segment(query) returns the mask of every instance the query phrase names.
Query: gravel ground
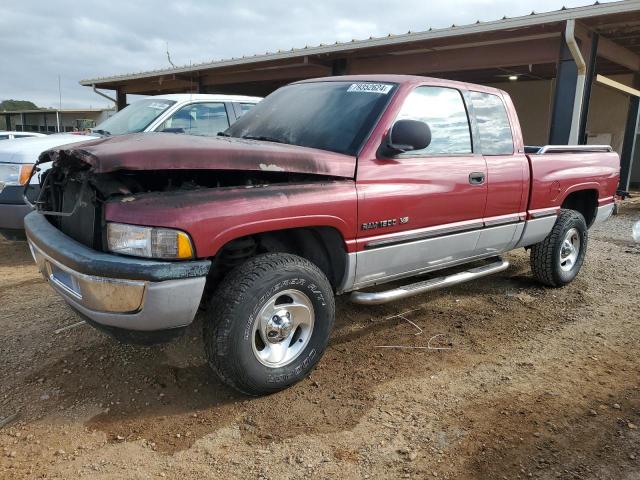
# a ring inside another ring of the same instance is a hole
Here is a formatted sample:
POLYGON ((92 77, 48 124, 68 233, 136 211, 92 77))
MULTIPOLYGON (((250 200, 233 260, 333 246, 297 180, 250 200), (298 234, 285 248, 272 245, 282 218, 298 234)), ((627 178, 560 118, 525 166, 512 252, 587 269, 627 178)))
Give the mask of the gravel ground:
POLYGON ((540 287, 530 276, 527 254, 521 249, 506 256, 513 265, 506 272, 455 288, 373 308, 352 305, 342 297, 338 302, 336 327, 325 357, 309 378, 286 391, 263 398, 245 398, 224 387, 206 367, 200 335, 202 318, 198 318, 186 336, 168 345, 153 347, 124 346, 85 325, 54 334, 57 329, 76 323, 78 319, 40 278, 25 244, 0 241, 0 419, 17 414, 15 421, 0 429, 0 479, 240 478, 291 479, 297 478, 594 479, 640 479, 640 376, 639 343, 640 245, 631 241, 631 225, 640 219, 640 200, 626 201, 617 217, 591 231, 587 260, 579 277, 570 286, 557 290, 540 287), (381 349, 378 345, 421 346, 429 349, 381 349))

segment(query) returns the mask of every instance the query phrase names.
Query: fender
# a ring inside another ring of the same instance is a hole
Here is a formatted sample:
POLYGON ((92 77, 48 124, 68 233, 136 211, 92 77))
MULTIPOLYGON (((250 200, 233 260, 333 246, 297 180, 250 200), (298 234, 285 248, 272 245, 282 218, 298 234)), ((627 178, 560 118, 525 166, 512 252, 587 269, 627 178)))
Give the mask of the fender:
POLYGON ((561 197, 557 196, 562 199, 560 201, 558 204, 559 206, 563 204, 566 199, 570 194, 578 191, 591 190, 595 190, 597 198, 600 198, 601 190, 601 185, 596 182, 583 182, 585 183, 576 184, 564 190, 561 197))
POLYGON ((142 194, 129 199, 107 202, 105 209, 105 221, 179 229, 188 233, 193 241, 197 258, 212 258, 223 245, 236 238, 259 233, 295 228, 325 226, 335 228, 345 240, 346 251, 351 251, 357 228, 357 204, 355 184, 354 180, 339 180, 303 183, 275 183, 267 186, 250 188, 242 187, 213 188, 196 190, 142 194))
POLYGON ((339 232, 344 242, 347 252, 355 251, 355 242, 350 242, 346 240, 352 235, 349 229, 349 225, 342 219, 334 216, 322 215, 312 215, 310 216, 286 217, 257 221, 245 224, 241 224, 233 226, 221 232, 212 240, 211 245, 208 251, 213 253, 209 256, 215 255, 223 246, 233 240, 246 236, 285 230, 294 228, 329 227, 333 228, 339 232))

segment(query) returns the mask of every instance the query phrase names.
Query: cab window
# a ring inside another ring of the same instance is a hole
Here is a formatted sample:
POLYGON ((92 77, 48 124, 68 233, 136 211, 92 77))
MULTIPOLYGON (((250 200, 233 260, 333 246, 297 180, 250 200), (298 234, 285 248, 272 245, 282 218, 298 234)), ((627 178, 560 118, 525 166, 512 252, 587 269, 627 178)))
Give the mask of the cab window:
POLYGON ((475 116, 478 126, 482 155, 508 155, 513 154, 514 150, 511 128, 506 109, 502 99, 498 96, 493 94, 471 91, 470 96, 475 116))
POLYGON ((421 86, 412 91, 406 99, 397 120, 402 120, 406 119, 422 121, 429 125, 431 132, 431 142, 427 148, 408 152, 409 155, 459 155, 470 154, 472 150, 470 127, 466 109, 461 93, 457 90, 452 88, 429 86, 421 86))
POLYGON ((185 133, 190 135, 207 136, 215 136, 220 132, 225 130, 229 127, 229 123, 226 109, 223 103, 199 103, 187 105, 181 108, 162 124, 157 131, 161 131, 179 133, 185 133))
POLYGON ((256 105, 253 103, 239 103, 240 115, 241 116, 243 115, 253 108, 256 105))

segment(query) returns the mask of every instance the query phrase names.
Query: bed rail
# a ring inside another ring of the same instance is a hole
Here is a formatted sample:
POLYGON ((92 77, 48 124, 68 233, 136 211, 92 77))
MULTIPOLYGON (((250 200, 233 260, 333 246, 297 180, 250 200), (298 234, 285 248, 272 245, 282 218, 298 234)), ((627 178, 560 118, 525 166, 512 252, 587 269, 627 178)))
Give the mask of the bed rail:
POLYGON ((544 146, 525 146, 525 153, 537 154, 556 153, 569 153, 574 152, 578 153, 591 152, 612 152, 613 150, 611 146, 607 145, 546 145, 544 146))

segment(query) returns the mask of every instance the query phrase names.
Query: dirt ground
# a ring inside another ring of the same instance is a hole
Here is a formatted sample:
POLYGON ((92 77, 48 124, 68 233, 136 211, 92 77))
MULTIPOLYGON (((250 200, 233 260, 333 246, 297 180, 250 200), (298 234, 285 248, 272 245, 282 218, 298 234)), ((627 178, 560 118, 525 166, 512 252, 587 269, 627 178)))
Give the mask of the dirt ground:
POLYGON ((0 242, 0 419, 18 414, 14 422, 0 429, 0 479, 42 478, 141 479, 239 478, 290 479, 298 478, 579 479, 640 479, 640 246, 631 239, 632 224, 640 219, 640 202, 637 198, 622 205, 619 216, 591 231, 587 260, 579 277, 568 287, 556 290, 539 287, 530 276, 527 254, 522 250, 507 255, 512 265, 506 272, 458 287, 375 308, 351 305, 345 297, 338 300, 336 328, 325 356, 309 378, 286 391, 263 398, 244 398, 222 385, 206 367, 200 335, 202 318, 197 320, 186 336, 168 345, 153 347, 123 346, 85 324, 56 334, 56 330, 79 321, 36 272, 25 243, 0 242), (382 345, 432 347, 419 349, 377 348, 382 345))

